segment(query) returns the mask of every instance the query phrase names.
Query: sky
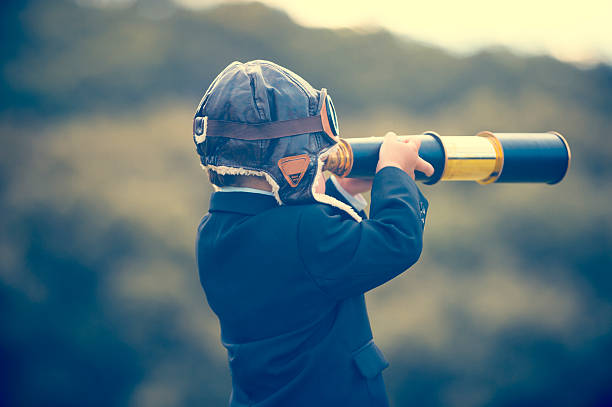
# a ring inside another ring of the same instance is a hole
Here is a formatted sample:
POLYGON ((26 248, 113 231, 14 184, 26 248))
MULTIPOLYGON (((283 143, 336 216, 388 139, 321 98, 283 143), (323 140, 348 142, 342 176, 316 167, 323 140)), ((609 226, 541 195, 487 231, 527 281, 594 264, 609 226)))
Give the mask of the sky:
MULTIPOLYGON (((587 65, 603 61, 612 64, 612 0, 553 1, 549 0, 523 0, 503 1, 479 0, 444 1, 404 1, 382 0, 360 2, 352 0, 310 0, 306 1, 276 0, 260 0, 266 4, 284 10, 296 21, 304 26, 337 28, 342 27, 382 27, 401 35, 405 35, 415 40, 440 46, 461 54, 474 52, 483 47, 494 46, 504 46, 525 54, 550 54, 564 61, 587 65)), ((175 0, 178 4, 196 8, 207 7, 224 2, 217 0, 175 0)))

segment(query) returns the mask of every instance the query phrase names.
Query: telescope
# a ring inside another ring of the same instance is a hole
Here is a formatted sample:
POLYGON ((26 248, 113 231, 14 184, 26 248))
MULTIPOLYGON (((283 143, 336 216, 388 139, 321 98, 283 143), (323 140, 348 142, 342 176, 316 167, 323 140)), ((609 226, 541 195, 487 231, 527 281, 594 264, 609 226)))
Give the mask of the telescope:
MULTIPOLYGON (((422 134, 413 136, 397 136, 401 141, 411 137, 418 137, 421 141, 419 156, 433 165, 435 171, 430 178, 420 171, 415 171, 416 180, 431 185, 441 181, 475 181, 481 184, 500 183, 540 183, 555 184, 561 181, 569 169, 571 158, 570 146, 562 135, 553 131, 546 133, 495 133, 487 131, 481 132, 474 136, 441 136, 434 132, 429 131, 422 134)), ((341 177, 360 178, 370 178, 374 177, 383 137, 340 139, 339 147, 329 155, 323 168, 341 177)))

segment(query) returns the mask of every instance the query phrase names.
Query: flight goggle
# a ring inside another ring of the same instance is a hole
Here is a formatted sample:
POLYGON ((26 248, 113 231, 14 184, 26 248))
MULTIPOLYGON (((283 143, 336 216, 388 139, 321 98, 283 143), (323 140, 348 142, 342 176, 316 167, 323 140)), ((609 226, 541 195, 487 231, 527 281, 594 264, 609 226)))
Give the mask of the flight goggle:
POLYGON ((339 131, 336 113, 333 103, 325 88, 321 89, 321 97, 324 101, 318 115, 309 117, 283 121, 279 121, 254 124, 250 124, 219 120, 208 119, 208 117, 195 117, 193 125, 194 138, 197 144, 203 142, 206 137, 225 137, 244 140, 257 140, 272 139, 308 133, 323 132, 334 142, 339 142, 339 131))

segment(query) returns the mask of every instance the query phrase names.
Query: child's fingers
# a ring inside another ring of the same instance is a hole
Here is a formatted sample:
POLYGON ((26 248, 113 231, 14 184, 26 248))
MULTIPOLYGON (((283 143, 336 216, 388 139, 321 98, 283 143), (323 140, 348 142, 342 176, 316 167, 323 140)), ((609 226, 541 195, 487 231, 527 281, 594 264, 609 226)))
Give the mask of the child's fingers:
POLYGON ((429 177, 430 177, 434 174, 435 170, 433 166, 430 163, 419 157, 417 163, 416 167, 415 169, 424 173, 429 177))

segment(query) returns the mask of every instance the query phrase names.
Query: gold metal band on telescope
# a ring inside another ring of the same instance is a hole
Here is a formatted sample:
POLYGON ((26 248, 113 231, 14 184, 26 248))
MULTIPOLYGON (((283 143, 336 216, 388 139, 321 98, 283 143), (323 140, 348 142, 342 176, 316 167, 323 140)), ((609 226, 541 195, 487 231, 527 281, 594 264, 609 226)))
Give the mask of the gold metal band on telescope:
POLYGON ((341 177, 347 176, 351 171, 353 163, 353 153, 350 144, 345 140, 341 138, 338 138, 338 145, 328 156, 323 167, 323 171, 329 171, 341 177))
POLYGON ((441 137, 447 155, 446 163, 441 181, 475 181, 483 183, 494 182, 501 171, 501 167, 503 164, 503 153, 497 139, 492 135, 483 135, 483 137, 463 136, 441 137))
POLYGON ((504 154, 502 145, 498 138, 492 133, 488 131, 484 131, 477 134, 478 137, 483 137, 488 139, 488 140, 493 146, 495 150, 496 156, 495 168, 489 175, 488 177, 477 181, 481 184, 487 184, 494 183, 498 179, 501 174, 503 168, 504 162, 504 154))

